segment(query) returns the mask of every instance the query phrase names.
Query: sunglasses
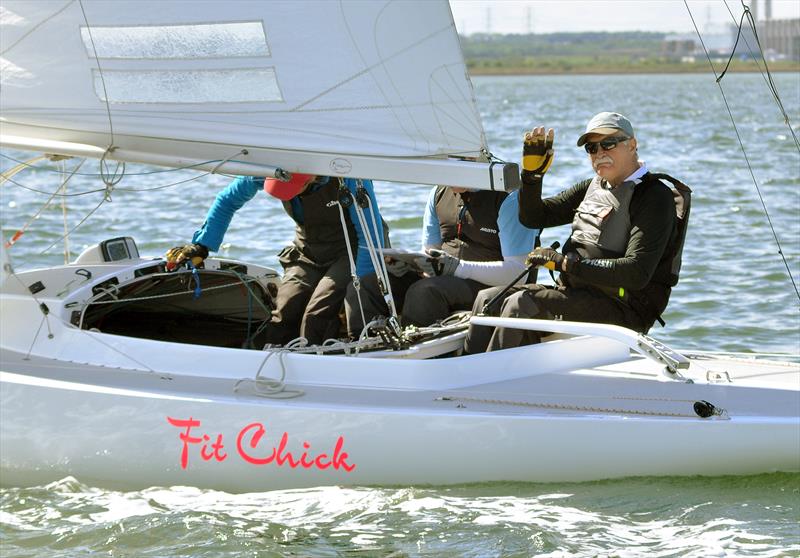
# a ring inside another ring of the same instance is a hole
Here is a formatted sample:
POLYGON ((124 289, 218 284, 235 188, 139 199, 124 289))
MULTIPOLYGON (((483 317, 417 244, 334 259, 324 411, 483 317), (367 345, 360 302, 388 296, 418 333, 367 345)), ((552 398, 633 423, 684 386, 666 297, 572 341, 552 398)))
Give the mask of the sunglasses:
POLYGON ((629 140, 629 137, 619 136, 604 139, 598 142, 586 142, 584 145, 586 152, 590 154, 596 154, 599 147, 602 147, 604 151, 610 151, 616 148, 618 144, 629 140))

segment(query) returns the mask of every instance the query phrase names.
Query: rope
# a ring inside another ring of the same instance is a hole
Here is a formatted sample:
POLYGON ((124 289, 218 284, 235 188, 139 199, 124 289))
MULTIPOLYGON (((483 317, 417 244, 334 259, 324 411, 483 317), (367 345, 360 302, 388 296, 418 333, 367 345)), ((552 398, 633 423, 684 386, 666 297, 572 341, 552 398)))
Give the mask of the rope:
POLYGON ((198 268, 191 263, 191 261, 187 260, 187 265, 191 271, 192 277, 195 283, 195 287, 193 291, 193 300, 196 300, 200 298, 202 291, 200 281, 198 268))
MULTIPOLYGON (((111 304, 118 302, 135 302, 181 296, 188 294, 188 291, 184 292, 164 293, 166 294, 144 296, 128 297, 121 300, 106 301, 94 300, 103 294, 105 294, 105 290, 89 299, 83 303, 96 305, 111 304)), ((206 292, 239 286, 237 283, 229 283, 229 284, 213 286, 204 288, 203 291, 206 292)), ((167 276, 175 276, 177 272, 171 272, 167 273, 156 273, 147 275, 146 278, 151 278, 167 276)), ((250 283, 259 282, 255 277, 248 279, 244 279, 243 282, 250 283)), ((239 275, 234 272, 226 270, 214 270, 219 273, 229 273, 233 275, 239 275)), ((262 304, 262 308, 266 311, 270 310, 262 304)))
MULTIPOLYGON (((721 84, 721 77, 717 76, 711 58, 692 13, 687 0, 683 0, 693 24, 719 88, 736 136, 755 187, 774 239, 790 280, 792 284, 799 302, 800 300, 800 292, 794 278, 771 218, 748 157, 740 134, 730 107, 721 84)), ((749 9, 745 5, 745 9, 749 14, 749 9)), ((753 31, 755 35, 755 29, 753 31)))
MULTIPOLYGON (((360 281, 356 267, 356 261, 354 257, 349 235, 349 231, 343 209, 341 200, 336 202, 338 208, 349 261, 352 281, 356 293, 359 309, 361 316, 362 324, 366 323, 360 291, 360 281)), ((339 185, 340 193, 343 189, 349 195, 352 203, 352 197, 345 185, 344 179, 339 177, 339 185)))
MULTIPOLYGON (((108 305, 120 303, 128 304, 133 302, 137 302, 167 298, 187 295, 190 291, 184 291, 155 295, 127 297, 121 299, 117 298, 120 293, 118 285, 111 285, 110 287, 100 290, 91 297, 83 302, 83 306, 78 324, 78 329, 83 329, 83 323, 85 314, 90 305, 108 305), (110 296, 113 300, 98 300, 105 296, 110 296)), ((216 272, 233 275, 239 279, 247 290, 252 298, 256 300, 263 310, 268 314, 270 311, 253 292, 247 283, 259 282, 256 278, 248 278, 234 271, 224 270, 219 270, 216 272)), ((229 284, 207 287, 203 290, 207 292, 239 286, 237 283, 229 283, 229 284)), ((149 278, 166 277, 172 277, 181 272, 151 274, 147 276, 149 278)), ((258 329, 254 335, 258 334, 262 329, 258 329)))
MULTIPOLYGON (((70 252, 68 232, 67 208, 66 197, 61 197, 61 204, 64 235, 64 265, 69 264, 70 258, 70 252)), ((63 181, 59 191, 67 192, 67 184, 71 175, 63 181)), ((60 161, 58 165, 62 165, 66 170, 66 165, 65 161, 60 161)))
MULTIPOLYGON (((363 197, 358 195, 355 199, 355 212, 366 238, 367 249, 371 262, 382 287, 384 298, 390 311, 391 317, 397 320, 397 311, 395 306, 389 278, 389 274, 383 257, 374 242, 363 208, 359 202, 358 197, 363 197)), ((360 192, 365 200, 366 207, 370 212, 376 241, 381 237, 378 233, 376 214, 372 209, 371 200, 368 194, 364 188, 361 179, 357 179, 357 184, 360 192)))
MULTIPOLYGON (((697 413, 687 414, 688 413, 663 412, 641 409, 629 409, 555 403, 520 401, 462 396, 441 396, 433 400, 437 402, 468 402, 536 408, 565 411, 646 416, 657 416, 698 419, 697 413)), ((724 409, 717 408, 715 415, 722 419, 729 420, 727 413, 724 409)), ((666 400, 662 401, 674 402, 697 401, 697 400, 666 400)))
MULTIPOLYGON (((307 343, 306 339, 301 337, 293 340, 283 348, 277 349, 267 349, 267 355, 263 360, 257 371, 253 380, 253 393, 258 396, 267 398, 280 399, 287 399, 301 396, 306 393, 301 389, 288 390, 285 383, 286 371, 286 366, 284 360, 284 355, 291 351, 295 344, 307 343), (280 377, 276 379, 272 378, 265 378, 261 377, 262 370, 271 357, 278 354, 278 361, 281 371, 280 377)), ((233 389, 234 393, 238 392, 240 387, 244 382, 249 381, 249 378, 244 378, 239 380, 234 384, 233 389)))

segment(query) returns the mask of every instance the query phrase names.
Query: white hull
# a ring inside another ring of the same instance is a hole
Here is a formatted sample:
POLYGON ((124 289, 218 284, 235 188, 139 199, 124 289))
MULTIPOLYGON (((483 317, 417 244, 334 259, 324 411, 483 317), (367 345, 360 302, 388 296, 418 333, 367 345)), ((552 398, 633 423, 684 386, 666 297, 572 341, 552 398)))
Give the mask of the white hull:
MULTIPOLYGON (((665 402, 573 394, 561 401, 568 406, 625 409, 648 414, 571 409, 560 410, 478 401, 436 401, 441 397, 469 393, 473 397, 519 402, 554 401, 559 398, 530 395, 538 382, 549 393, 560 378, 547 376, 474 390, 408 391, 303 386, 306 395, 292 400, 269 400, 250 394, 234 395, 231 380, 175 377, 169 380, 155 375, 60 365, 38 359, 23 363, 14 357, 4 358, 3 367, 16 366, 28 375, 2 374, 2 483, 20 485, 43 483, 70 475, 101 486, 140 488, 155 485, 189 485, 235 491, 253 491, 332 484, 442 484, 488 481, 578 481, 631 476, 754 474, 775 471, 797 471, 800 441, 796 396, 770 390, 659 383, 657 392, 665 402), (244 428, 257 422, 267 430, 254 449, 249 444, 258 426, 245 431, 242 446, 246 455, 267 458, 287 432, 285 452, 299 460, 308 442, 306 465, 247 463, 236 440, 244 428), (201 443, 189 444, 185 470, 181 466, 183 428, 169 424, 167 418, 200 420, 191 436, 208 435, 206 457, 214 453, 211 445, 221 433, 223 461, 201 458, 201 443), (674 399, 708 399, 725 406, 731 418, 703 419, 692 415, 691 402, 675 403, 674 399), (749 414, 769 403, 785 407, 787 414, 749 414), (45 378, 87 379, 87 375, 108 375, 108 381, 91 384, 45 378), (333 450, 341 436, 341 457, 338 461, 333 450), (321 452, 328 455, 314 463, 321 452)), ((591 381, 600 391, 622 394, 641 388, 653 380, 633 380, 624 375, 619 379, 566 377, 572 389, 591 381)))
MULTIPOLYGON (((69 300, 80 297, 80 289, 61 298, 47 296, 48 290, 61 291, 72 275, 68 267, 16 275, 27 285, 40 277, 48 287, 36 303, 29 295, 13 294, 14 276, 3 286, 0 364, 0 477, 5 485, 40 484, 70 475, 99 486, 138 488, 156 485, 189 485, 235 491, 253 491, 332 484, 441 484, 494 481, 582 481, 630 476, 750 474, 800 470, 800 367, 794 364, 730 358, 693 357, 689 367, 671 375, 658 360, 631 353, 625 341, 633 332, 583 324, 555 323, 553 329, 596 328, 597 336, 582 335, 491 354, 422 360, 391 358, 391 352, 358 357, 276 354, 248 350, 170 343, 80 330, 67 322, 69 300), (256 394, 255 373, 261 366, 263 379, 286 377, 281 395, 303 392, 289 399, 256 394), (200 421, 188 433, 198 441, 186 444, 186 467, 182 467, 185 427, 171 424, 167 419, 200 421), (697 401, 710 401, 722 414, 701 419, 693 409, 697 401), (36 306, 44 301, 50 311, 46 326, 36 306)), ((118 276, 131 272, 124 266, 111 266, 118 276)), ((411 350, 395 356, 415 356, 411 350)), ((96 282, 107 278, 95 272, 96 282)))

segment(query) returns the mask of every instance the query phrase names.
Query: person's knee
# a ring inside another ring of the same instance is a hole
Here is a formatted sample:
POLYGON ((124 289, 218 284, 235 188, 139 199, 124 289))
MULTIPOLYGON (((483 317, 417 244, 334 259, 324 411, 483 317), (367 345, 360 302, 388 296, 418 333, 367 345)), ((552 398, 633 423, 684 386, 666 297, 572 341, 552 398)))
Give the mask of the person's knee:
POLYGON ((448 305, 442 286, 433 281, 423 279, 413 284, 406 294, 402 315, 404 324, 420 326, 430 325, 437 319, 446 317, 448 305))
POLYGON ((502 317, 524 318, 537 319, 552 319, 553 315, 546 310, 541 300, 537 300, 537 291, 528 289, 524 289, 509 296, 503 302, 501 314, 502 317))
POLYGON ((431 280, 431 278, 424 278, 412 284, 408 289, 407 296, 411 296, 415 297, 422 296, 429 296, 432 294, 437 294, 440 290, 439 286, 435 280, 431 280))
POLYGON ((528 317, 523 310, 524 305, 526 307, 530 305, 525 304, 525 299, 527 295, 526 291, 519 291, 521 292, 514 293, 507 297, 505 299, 502 303, 501 312, 501 317, 528 317))

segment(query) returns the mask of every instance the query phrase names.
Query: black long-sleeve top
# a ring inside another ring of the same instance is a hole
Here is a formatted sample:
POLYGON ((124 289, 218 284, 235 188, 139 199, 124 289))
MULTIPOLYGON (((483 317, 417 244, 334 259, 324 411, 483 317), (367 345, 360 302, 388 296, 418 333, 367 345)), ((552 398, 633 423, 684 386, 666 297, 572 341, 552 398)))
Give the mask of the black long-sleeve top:
MULTIPOLYGON (((571 263, 567 277, 575 277, 584 282, 603 287, 624 288, 636 298, 648 300, 643 302, 650 310, 647 317, 655 319, 666 306, 670 290, 671 251, 669 247, 676 230, 676 216, 675 203, 670 188, 649 174, 645 174, 637 186, 629 207, 631 227, 629 239, 624 254, 617 258, 584 259, 571 263)), ((552 197, 541 199, 542 180, 527 172, 522 173, 522 187, 519 198, 520 212, 520 222, 527 227, 544 228, 572 223, 576 210, 586 195, 591 179, 582 181, 552 197)))

